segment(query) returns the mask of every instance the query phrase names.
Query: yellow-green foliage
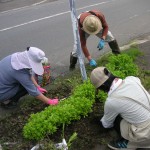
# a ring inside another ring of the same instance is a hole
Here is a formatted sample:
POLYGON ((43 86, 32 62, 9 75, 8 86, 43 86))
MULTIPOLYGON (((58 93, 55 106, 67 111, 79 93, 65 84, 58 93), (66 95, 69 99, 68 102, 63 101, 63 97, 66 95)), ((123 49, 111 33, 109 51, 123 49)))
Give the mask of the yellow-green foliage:
POLYGON ((110 63, 106 64, 106 66, 115 76, 121 77, 119 78, 124 78, 128 76, 137 76, 138 74, 138 66, 133 62, 133 58, 126 54, 122 54, 117 56, 115 55, 110 56, 108 60, 110 61, 108 62, 110 63))
POLYGON ((67 99, 63 101, 59 101, 61 102, 56 106, 51 106, 47 107, 44 111, 34 114, 32 114, 28 121, 28 123, 24 126, 23 133, 24 137, 28 139, 32 139, 39 140, 44 138, 46 134, 52 134, 57 131, 57 129, 60 125, 61 127, 63 123, 68 124, 70 124, 72 120, 78 120, 82 117, 80 116, 84 116, 84 117, 88 115, 88 113, 92 111, 92 106, 95 100, 95 90, 93 86, 93 84, 92 86, 89 80, 85 82, 77 87, 76 88, 71 96, 67 99))

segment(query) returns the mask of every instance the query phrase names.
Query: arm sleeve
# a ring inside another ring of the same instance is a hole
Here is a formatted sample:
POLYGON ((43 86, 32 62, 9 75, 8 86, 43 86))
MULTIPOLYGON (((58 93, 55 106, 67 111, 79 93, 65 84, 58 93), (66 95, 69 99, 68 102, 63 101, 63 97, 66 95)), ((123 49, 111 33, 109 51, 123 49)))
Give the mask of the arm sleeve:
POLYGON ((40 95, 41 93, 40 92, 33 83, 31 79, 31 75, 28 71, 24 70, 19 70, 21 71, 17 71, 15 77, 18 82, 26 89, 31 96, 35 96, 35 97, 40 95))
POLYGON ((139 83, 140 84, 141 84, 141 80, 137 77, 131 76, 129 76, 125 78, 131 81, 135 81, 139 83))
POLYGON ((87 48, 86 43, 85 33, 79 26, 79 31, 80 37, 81 47, 83 52, 85 56, 86 57, 90 56, 89 52, 87 48))
POLYGON ((115 107, 111 102, 112 101, 106 100, 104 108, 104 115, 101 120, 102 124, 104 127, 105 128, 110 128, 114 126, 114 122, 116 117, 117 117, 118 113, 116 108, 115 107))

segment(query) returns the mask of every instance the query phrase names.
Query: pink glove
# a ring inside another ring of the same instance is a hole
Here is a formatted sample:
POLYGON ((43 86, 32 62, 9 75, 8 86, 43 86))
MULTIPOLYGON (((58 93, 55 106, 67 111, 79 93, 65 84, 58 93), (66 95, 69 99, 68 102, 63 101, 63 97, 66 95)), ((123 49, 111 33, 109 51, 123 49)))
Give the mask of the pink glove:
POLYGON ((46 91, 45 89, 40 87, 40 86, 37 87, 38 89, 42 94, 47 93, 47 89, 46 91))
POLYGON ((49 105, 57 105, 58 103, 58 99, 49 99, 48 102, 49 105))

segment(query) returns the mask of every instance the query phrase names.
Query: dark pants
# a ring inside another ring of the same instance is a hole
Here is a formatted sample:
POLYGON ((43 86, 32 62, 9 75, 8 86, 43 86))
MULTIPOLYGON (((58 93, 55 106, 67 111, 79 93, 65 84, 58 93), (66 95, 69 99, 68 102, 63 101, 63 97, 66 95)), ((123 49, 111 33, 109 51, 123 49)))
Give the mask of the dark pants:
POLYGON ((120 125, 121 121, 123 118, 119 115, 118 115, 115 120, 114 124, 114 128, 119 136, 121 137, 120 125))
POLYGON ((28 93, 26 89, 20 84, 19 89, 15 96, 14 96, 11 98, 10 99, 11 101, 18 102, 21 97, 22 97, 28 93))

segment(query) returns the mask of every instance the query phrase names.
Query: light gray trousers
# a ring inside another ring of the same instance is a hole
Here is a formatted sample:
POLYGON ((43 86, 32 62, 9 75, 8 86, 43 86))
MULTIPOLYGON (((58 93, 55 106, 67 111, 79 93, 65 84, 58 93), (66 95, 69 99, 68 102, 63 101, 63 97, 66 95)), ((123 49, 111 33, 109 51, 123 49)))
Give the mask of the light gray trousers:
MULTIPOLYGON (((111 32, 109 30, 106 36, 105 42, 107 42, 107 43, 115 40, 115 39, 111 32)), ((77 57, 77 45, 76 47, 77 43, 75 41, 73 49, 72 54, 74 57, 77 57)), ((95 35, 100 38, 102 37, 102 34, 103 30, 102 30, 97 34, 95 35)), ((87 33, 85 33, 85 35, 86 41, 90 35, 87 33)))

